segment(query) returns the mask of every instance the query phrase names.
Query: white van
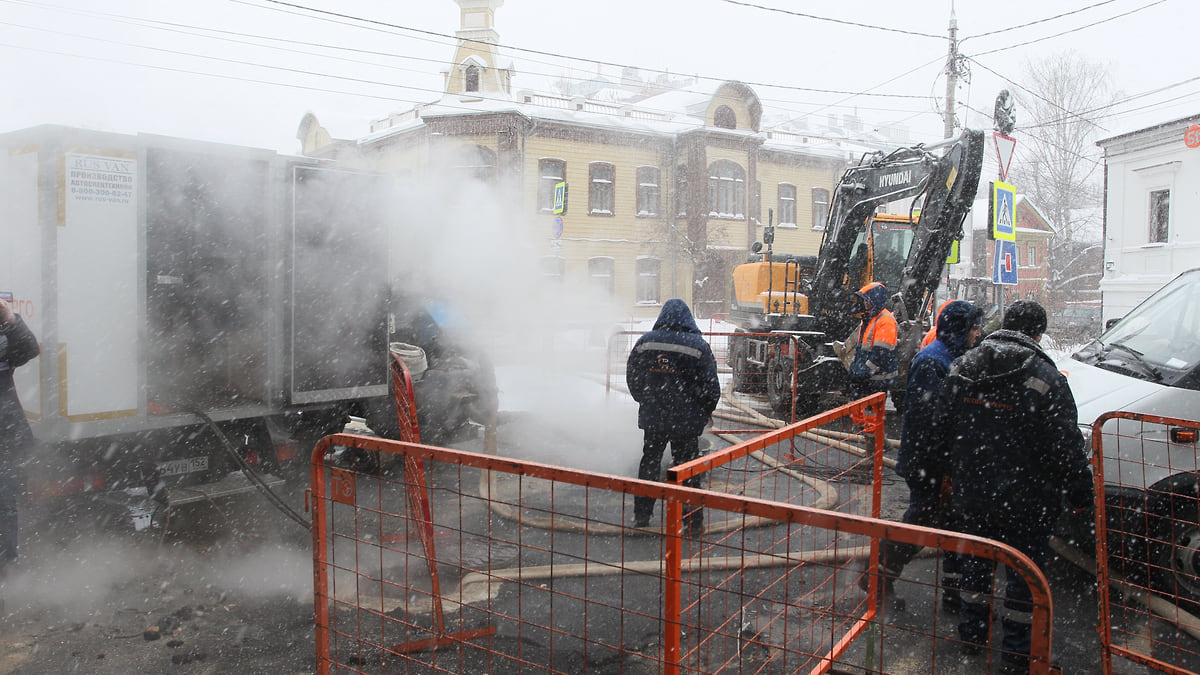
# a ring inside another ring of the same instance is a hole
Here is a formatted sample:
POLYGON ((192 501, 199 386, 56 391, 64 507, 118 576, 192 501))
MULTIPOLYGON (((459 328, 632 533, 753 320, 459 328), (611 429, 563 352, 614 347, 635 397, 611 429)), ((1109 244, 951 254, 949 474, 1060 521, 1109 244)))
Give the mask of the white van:
MULTIPOLYGON (((1137 565, 1123 564, 1123 572, 1135 580, 1148 581, 1161 591, 1200 604, 1200 464, 1197 456, 1196 425, 1166 425, 1116 418, 1105 423, 1102 432, 1110 554, 1139 561, 1137 565)), ((1183 273, 1157 291, 1109 329, 1070 356, 1058 360, 1058 367, 1067 377, 1079 410, 1079 424, 1090 438, 1092 422, 1108 411, 1128 411, 1184 420, 1200 420, 1200 267, 1183 273)))

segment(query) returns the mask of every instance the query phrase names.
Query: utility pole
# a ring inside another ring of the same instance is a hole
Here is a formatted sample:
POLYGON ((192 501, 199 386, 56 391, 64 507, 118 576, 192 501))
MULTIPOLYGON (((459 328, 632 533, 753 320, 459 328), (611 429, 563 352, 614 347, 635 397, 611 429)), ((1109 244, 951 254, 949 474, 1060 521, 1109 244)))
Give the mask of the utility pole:
POLYGON ((946 96, 944 126, 944 138, 951 138, 954 134, 955 104, 955 93, 957 81, 958 66, 957 35, 957 25, 956 16, 952 3, 949 25, 949 45, 945 71, 947 76, 946 85, 946 96))

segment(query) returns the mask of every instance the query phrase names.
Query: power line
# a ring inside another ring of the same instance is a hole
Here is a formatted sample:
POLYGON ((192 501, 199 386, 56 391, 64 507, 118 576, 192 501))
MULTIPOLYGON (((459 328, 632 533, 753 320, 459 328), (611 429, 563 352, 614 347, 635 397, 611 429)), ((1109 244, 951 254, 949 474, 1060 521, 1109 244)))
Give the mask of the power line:
MULTIPOLYGON (((263 0, 264 2, 314 13, 341 18, 402 31, 428 35, 457 41, 461 38, 443 33, 410 27, 306 6, 281 0, 263 0)), ((665 70, 650 68, 643 68, 629 64, 572 56, 564 54, 515 46, 505 43, 496 43, 494 46, 508 50, 588 63, 616 68, 633 68, 651 73, 667 75, 679 75, 665 70)), ((814 93, 846 95, 859 95, 859 92, 844 90, 825 89, 774 84, 743 80, 738 80, 744 84, 755 87, 770 87, 780 89, 814 93)), ((906 99, 921 99, 921 96, 902 94, 866 94, 874 97, 906 99)), ((729 78, 696 75, 696 79, 721 82, 729 81, 729 78)), ((245 0, 232 0, 237 3, 261 7, 245 0)), ((473 41, 461 39, 465 42, 473 41)))
POLYGON ((1131 15, 1135 13, 1165 2, 1167 0, 1155 0, 1148 4, 1111 17, 1080 26, 1069 30, 1039 38, 1003 47, 985 51, 976 54, 976 56, 983 56, 1033 44, 1060 37, 1131 15))
POLYGON ((1044 23, 1069 16, 1079 13, 1118 1, 1119 0, 1105 0, 1091 5, 1067 12, 1017 25, 965 37, 960 40, 960 44, 966 40, 999 34, 1044 23))
POLYGON ((938 39, 944 39, 945 36, 869 24, 805 13, 736 0, 720 0, 723 2, 734 5, 752 8, 804 18, 850 26, 914 36, 938 39))

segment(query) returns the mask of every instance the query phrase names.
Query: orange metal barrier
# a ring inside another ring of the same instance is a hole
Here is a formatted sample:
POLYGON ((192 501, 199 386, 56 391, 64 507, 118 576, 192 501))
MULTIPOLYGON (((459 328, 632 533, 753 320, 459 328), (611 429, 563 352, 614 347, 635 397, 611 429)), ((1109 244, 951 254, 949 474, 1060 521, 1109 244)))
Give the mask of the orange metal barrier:
MULTIPOLYGON (((974 537, 878 520, 882 443, 878 427, 868 433, 868 457, 808 434, 850 429, 845 416, 878 402, 867 399, 675 468, 675 481, 709 476, 711 490, 629 479, 468 452, 351 435, 324 438, 313 452, 311 507, 314 521, 314 594, 318 672, 690 672, 934 672, 955 637, 933 617, 893 612, 880 600, 875 575, 864 577, 865 559, 874 562, 883 539, 972 553, 1017 569, 1035 595, 1033 672, 1044 673, 1049 660, 1051 606, 1045 580, 1029 560, 1008 546, 974 537), (335 445, 400 456, 393 466, 422 466, 420 473, 372 475, 325 466, 325 456, 335 445), (632 528, 632 495, 662 499, 664 517, 647 528, 632 528), (705 529, 684 536, 685 515, 702 508, 705 529)), ((936 585, 911 582, 920 591, 936 585)))
POLYGON ((1167 673, 1200 673, 1200 565, 1200 461, 1197 454, 1200 425, 1199 421, 1125 412, 1109 412, 1098 418, 1092 426, 1093 468, 1096 485, 1096 556, 1103 671, 1113 673, 1113 654, 1167 673))

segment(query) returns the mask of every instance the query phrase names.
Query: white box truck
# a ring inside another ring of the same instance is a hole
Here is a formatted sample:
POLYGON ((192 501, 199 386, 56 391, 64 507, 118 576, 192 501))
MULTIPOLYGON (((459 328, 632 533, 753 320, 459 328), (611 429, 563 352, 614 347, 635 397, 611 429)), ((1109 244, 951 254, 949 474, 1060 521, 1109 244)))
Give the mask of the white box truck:
POLYGON ((45 125, 0 135, 0 226, 7 254, 0 257, 0 287, 40 340, 42 356, 15 372, 19 394, 40 444, 26 460, 28 492, 36 498, 89 491, 125 500, 142 527, 159 507, 251 489, 230 450, 268 475, 289 458, 305 458, 316 438, 342 428, 349 414, 392 414, 387 360, 389 303, 387 214, 392 192, 390 178, 271 151, 144 135, 125 135, 45 125))

